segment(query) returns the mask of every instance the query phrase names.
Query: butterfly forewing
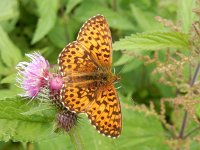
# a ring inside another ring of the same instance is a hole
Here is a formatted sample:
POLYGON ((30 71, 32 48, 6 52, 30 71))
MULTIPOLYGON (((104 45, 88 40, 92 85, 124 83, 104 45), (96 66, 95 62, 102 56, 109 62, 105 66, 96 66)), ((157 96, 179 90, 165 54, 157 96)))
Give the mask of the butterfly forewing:
POLYGON ((63 85, 60 92, 60 99, 64 106, 70 110, 76 113, 86 113, 91 121, 91 124, 94 125, 99 132, 107 136, 114 137, 118 137, 121 132, 122 123, 121 116, 121 110, 119 101, 116 90, 113 85, 113 79, 116 77, 110 72, 111 68, 112 59, 111 34, 108 25, 104 16, 99 15, 90 19, 84 24, 79 33, 77 40, 67 45, 60 54, 58 59, 59 67, 63 81, 63 85))
POLYGON ((108 25, 106 20, 104 16, 98 15, 88 20, 83 26, 80 31, 78 35, 77 41, 82 44, 99 65, 100 66, 104 66, 110 69, 112 61, 112 50, 111 52, 112 46, 112 42, 111 33, 108 25))
POLYGON ((60 70, 62 74, 62 76, 75 76, 76 74, 79 75, 85 73, 89 73, 95 71, 98 67, 90 56, 88 52, 84 49, 82 47, 79 42, 74 41, 66 46, 60 54, 59 57, 59 62, 60 70))

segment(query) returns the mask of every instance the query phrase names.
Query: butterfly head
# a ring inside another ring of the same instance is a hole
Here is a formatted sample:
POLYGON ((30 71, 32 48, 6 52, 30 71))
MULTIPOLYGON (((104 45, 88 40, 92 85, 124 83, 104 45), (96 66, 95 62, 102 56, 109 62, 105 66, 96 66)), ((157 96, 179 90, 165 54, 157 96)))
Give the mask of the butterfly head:
POLYGON ((107 81, 110 83, 115 83, 120 81, 120 77, 118 75, 114 75, 116 74, 109 72, 111 73, 108 73, 107 77, 107 81))

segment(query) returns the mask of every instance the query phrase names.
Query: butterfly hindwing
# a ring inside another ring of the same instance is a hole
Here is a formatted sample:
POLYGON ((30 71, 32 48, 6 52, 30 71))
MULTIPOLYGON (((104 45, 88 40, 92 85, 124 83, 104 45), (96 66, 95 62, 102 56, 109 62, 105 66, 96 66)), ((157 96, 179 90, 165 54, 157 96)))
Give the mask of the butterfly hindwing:
POLYGON ((115 89, 113 85, 108 85, 110 86, 103 86, 98 89, 97 96, 93 102, 87 110, 87 114, 89 119, 91 120, 91 124, 94 125, 99 132, 107 136, 113 137, 117 137, 120 135, 121 131, 122 122, 121 117, 121 109, 117 94, 115 89))
POLYGON ((98 89, 95 82, 91 81, 92 82, 74 83, 68 83, 64 84, 64 85, 61 91, 61 101, 64 105, 66 107, 71 111, 77 113, 85 113, 87 108, 88 108, 91 103, 95 100, 96 96, 96 92, 98 89))

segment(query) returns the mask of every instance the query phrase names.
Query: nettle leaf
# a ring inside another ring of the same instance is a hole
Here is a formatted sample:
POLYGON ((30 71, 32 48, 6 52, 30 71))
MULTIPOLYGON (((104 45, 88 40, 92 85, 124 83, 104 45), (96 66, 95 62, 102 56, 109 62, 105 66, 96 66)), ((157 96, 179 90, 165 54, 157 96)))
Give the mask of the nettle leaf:
POLYGON ((56 0, 40 1, 42 0, 35 0, 36 3, 38 7, 39 15, 40 16, 38 21, 36 30, 35 32, 31 43, 34 44, 44 37, 44 36, 48 34, 49 32, 53 27, 55 23, 56 19, 57 12, 58 6, 58 1, 56 0))
POLYGON ((36 107, 38 107, 39 103, 37 101, 33 101, 29 103, 28 102, 28 101, 18 97, 14 97, 12 98, 1 99, 0 102, 0 129, 1 127, 0 134, 0 140, 3 141, 8 141, 8 140, 24 142, 31 142, 29 141, 35 142, 46 139, 52 138, 57 136, 53 131, 53 127, 55 115, 55 110, 52 108, 47 110, 47 109, 36 114, 31 114, 27 115, 23 114, 23 113, 27 112, 36 107))
POLYGON ((135 150, 148 149, 158 150, 162 149, 165 150, 169 149, 165 142, 166 138, 165 132, 159 119, 152 115, 148 115, 143 112, 139 112, 130 107, 131 108, 126 108, 122 107, 123 113, 123 131, 121 136, 118 140, 117 145, 118 149, 130 149, 130 148, 135 150))
POLYGON ((0 25, 0 56, 2 61, 9 67, 14 67, 21 59, 21 53, 19 49, 14 44, 10 39, 8 35, 3 29, 0 25))
POLYGON ((79 124, 77 128, 78 129, 83 141, 86 150, 87 149, 92 150, 94 149, 99 150, 103 149, 107 150, 116 149, 120 150, 129 149, 139 150, 144 149, 150 149, 159 150, 161 149, 168 150, 168 146, 165 143, 165 139, 166 139, 165 135, 165 131, 162 126, 161 122, 156 117, 151 115, 147 115, 144 113, 128 108, 126 108, 122 106, 123 124, 122 133, 120 137, 116 139, 112 139, 101 135, 97 132, 93 126, 91 126, 87 118, 82 116, 82 119, 79 120, 79 124))
POLYGON ((189 39, 188 34, 183 33, 179 32, 155 32, 151 33, 141 33, 132 35, 118 41, 113 44, 113 49, 116 50, 155 50, 169 48, 173 48, 188 49, 189 47, 189 39))

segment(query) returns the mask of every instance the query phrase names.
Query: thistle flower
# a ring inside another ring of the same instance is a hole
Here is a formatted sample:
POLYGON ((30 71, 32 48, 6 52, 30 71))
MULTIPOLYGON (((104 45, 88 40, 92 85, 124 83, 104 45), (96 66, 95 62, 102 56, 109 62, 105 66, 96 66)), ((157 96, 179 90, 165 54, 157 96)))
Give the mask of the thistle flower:
POLYGON ((65 109, 64 110, 58 113, 56 119, 57 119, 57 123, 58 127, 63 129, 67 132, 71 130, 71 128, 75 126, 77 122, 78 117, 77 116, 75 113, 68 111, 70 110, 65 109))
POLYGON ((49 83, 51 92, 52 91, 59 91, 61 88, 63 83, 62 78, 60 75, 53 73, 50 75, 49 83))
POLYGON ((49 70, 48 72, 49 66, 49 64, 47 60, 45 60, 45 58, 38 53, 34 52, 36 53, 30 54, 26 54, 26 55, 30 60, 30 62, 20 62, 16 67, 17 71, 18 69, 17 79, 16 79, 19 86, 21 88, 24 90, 24 94, 20 94, 20 96, 24 97, 35 98, 38 94, 39 93, 41 88, 46 86, 47 84, 48 86, 49 74, 49 70))

